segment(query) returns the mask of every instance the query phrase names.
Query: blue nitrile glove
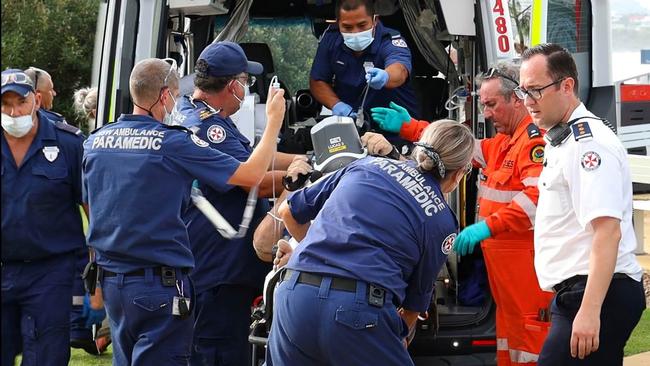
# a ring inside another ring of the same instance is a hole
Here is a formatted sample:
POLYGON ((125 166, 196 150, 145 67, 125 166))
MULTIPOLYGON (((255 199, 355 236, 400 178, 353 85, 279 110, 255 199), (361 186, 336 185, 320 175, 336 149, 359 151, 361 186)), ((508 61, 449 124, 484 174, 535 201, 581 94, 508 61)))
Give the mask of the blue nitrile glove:
POLYGON ((454 242, 454 249, 458 254, 462 256, 473 253, 476 244, 485 239, 489 238, 491 235, 490 230, 485 221, 481 221, 466 227, 459 233, 454 242))
POLYGON ((365 77, 370 87, 377 90, 383 88, 389 80, 389 75, 385 70, 377 68, 370 68, 366 73, 365 77))
POLYGON ((356 114, 353 110, 351 106, 341 101, 339 101, 333 106, 332 111, 333 115, 349 117, 356 118, 356 114))
POLYGON ((405 108, 393 102, 390 102, 390 108, 376 107, 371 109, 371 114, 373 119, 379 126, 383 130, 394 133, 399 133, 399 132, 403 123, 410 123, 411 117, 405 108))
POLYGON ((94 323, 100 325, 105 318, 106 317, 106 313, 103 307, 98 310, 93 309, 90 305, 90 298, 87 293, 84 298, 82 317, 86 318, 85 327, 90 329, 94 323))

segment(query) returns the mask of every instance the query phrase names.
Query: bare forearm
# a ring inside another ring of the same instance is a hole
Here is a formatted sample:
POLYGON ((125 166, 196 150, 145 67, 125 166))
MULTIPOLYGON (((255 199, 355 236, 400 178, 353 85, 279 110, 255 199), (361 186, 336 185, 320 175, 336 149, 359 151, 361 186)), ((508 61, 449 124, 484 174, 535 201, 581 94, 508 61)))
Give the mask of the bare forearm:
POLYGON ((331 110, 335 104, 340 101, 340 100, 332 88, 331 85, 323 81, 310 79, 310 90, 315 99, 325 106, 331 110))
POLYGON ((253 245, 257 255, 260 259, 267 262, 273 262, 272 251, 273 247, 282 236, 285 228, 284 223, 278 220, 279 216, 277 209, 286 198, 287 193, 285 190, 280 196, 275 204, 275 205, 257 227, 253 236, 253 245))
POLYGON ((280 216, 284 222, 285 226, 291 235, 298 241, 302 241, 306 235, 310 225, 309 223, 303 224, 297 222, 292 215, 289 207, 286 201, 280 205, 279 212, 280 216))
POLYGON ((275 155, 274 167, 272 167, 276 170, 282 170, 286 171, 289 166, 292 162, 296 154, 289 154, 280 152, 276 152, 275 155))
POLYGON ((399 87, 405 83, 408 77, 408 71, 404 65, 398 63, 394 63, 384 69, 389 74, 389 79, 386 85, 385 84, 385 88, 390 89, 399 87))
MULTIPOLYGON (((273 191, 275 188, 275 195, 277 196, 281 194, 283 190, 282 179, 285 175, 287 171, 281 170, 277 170, 273 171, 270 171, 266 173, 260 182, 259 185, 258 197, 268 198, 273 196, 273 191)), ((248 192, 252 188, 248 187, 241 187, 248 192)))
POLYGON ((581 306, 581 308, 588 309, 599 313, 613 276, 617 259, 619 242, 621 237, 620 226, 619 220, 611 218, 599 218, 592 221, 595 233, 594 235, 590 257, 589 272, 585 291, 581 306))

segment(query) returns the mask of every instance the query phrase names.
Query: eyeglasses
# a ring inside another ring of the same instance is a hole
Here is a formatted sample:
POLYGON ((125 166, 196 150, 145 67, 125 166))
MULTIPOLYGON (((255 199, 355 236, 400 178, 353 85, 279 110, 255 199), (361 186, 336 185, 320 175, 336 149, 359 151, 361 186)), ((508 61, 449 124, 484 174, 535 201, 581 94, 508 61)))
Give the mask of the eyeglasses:
POLYGON ((234 78, 237 80, 244 80, 243 85, 247 87, 250 87, 254 85, 256 81, 256 77, 252 75, 248 75, 244 76, 239 76, 234 78))
POLYGON ((170 68, 163 82, 163 86, 168 86, 168 79, 172 73, 173 72, 177 73, 177 77, 178 75, 178 67, 175 59, 171 58, 165 58, 164 61, 170 64, 170 68))
POLYGON ((518 86, 514 90, 515 95, 520 99, 524 100, 526 96, 528 96, 536 101, 542 98, 542 91, 546 89, 563 81, 564 77, 551 83, 543 87, 535 89, 531 89, 527 90, 518 86))
POLYGON ((1 82, 3 87, 9 84, 21 84, 26 85, 34 89, 33 81, 24 73, 20 72, 21 73, 14 73, 2 74, 1 78, 1 82))
POLYGON ((497 68, 489 68, 486 72, 481 75, 485 79, 489 79, 499 77, 507 80, 517 85, 520 83, 511 77, 498 70, 497 68))

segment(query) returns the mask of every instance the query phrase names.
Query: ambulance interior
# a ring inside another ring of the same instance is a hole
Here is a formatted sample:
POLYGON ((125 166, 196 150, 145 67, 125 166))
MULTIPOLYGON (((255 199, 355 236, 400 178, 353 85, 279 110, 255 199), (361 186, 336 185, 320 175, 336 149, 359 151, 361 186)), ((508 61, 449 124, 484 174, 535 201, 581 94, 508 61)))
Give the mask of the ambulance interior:
MULTIPOLYGON (((182 76, 181 93, 190 93, 193 87, 192 76, 194 63, 204 47, 215 40, 231 40, 240 42, 249 59, 263 64, 265 72, 251 88, 242 108, 233 118, 241 131, 254 144, 264 128, 264 104, 271 77, 277 75, 286 93, 287 110, 278 150, 294 153, 304 153, 312 150, 309 129, 328 114, 309 92, 308 83, 298 85, 289 77, 296 73, 309 75, 312 54, 307 55, 308 63, 291 69, 283 66, 294 52, 310 52, 277 47, 270 35, 252 36, 256 27, 271 26, 279 30, 286 28, 292 37, 306 37, 314 52, 320 35, 334 19, 334 0, 157 0, 147 1, 129 0, 109 1, 103 0, 99 16, 94 78, 100 86, 98 123, 115 120, 115 116, 130 109, 128 94, 128 74, 136 60, 146 57, 172 57, 176 59, 182 76)), ((473 77, 499 59, 516 59, 521 51, 530 44, 535 24, 531 19, 532 0, 453 1, 429 0, 377 0, 375 10, 384 25, 400 31, 411 51, 413 68, 410 77, 422 110, 421 119, 431 121, 447 117, 469 125, 477 138, 494 136, 494 129, 479 113, 473 77)), ((438 276, 429 312, 421 317, 410 350, 417 355, 487 354, 486 359, 493 359, 496 346, 494 310, 481 253, 478 249, 472 255, 460 258, 451 252, 447 264, 438 276)), ((561 43, 575 55, 580 76, 580 95, 590 109, 612 121, 618 121, 613 98, 615 91, 607 82, 596 80, 600 74, 593 72, 596 47, 592 42, 592 0, 551 0, 542 2, 547 5, 546 18, 558 20, 542 30, 544 36, 537 40, 561 43)), ((476 221, 477 169, 448 199, 463 227, 476 221)))

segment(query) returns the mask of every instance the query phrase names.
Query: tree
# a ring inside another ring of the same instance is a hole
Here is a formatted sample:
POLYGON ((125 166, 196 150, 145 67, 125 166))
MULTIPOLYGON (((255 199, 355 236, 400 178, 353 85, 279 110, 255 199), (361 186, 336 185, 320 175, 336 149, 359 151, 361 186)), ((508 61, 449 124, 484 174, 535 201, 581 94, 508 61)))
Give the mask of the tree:
POLYGON ((49 72, 52 76, 57 94, 54 100, 54 110, 64 115, 69 122, 78 125, 80 118, 74 114, 72 106, 72 95, 77 88, 90 85, 95 30, 100 0, 4 0, 1 2, 2 46, 1 68, 5 69, 10 67, 25 69, 30 66, 38 67, 49 72))

